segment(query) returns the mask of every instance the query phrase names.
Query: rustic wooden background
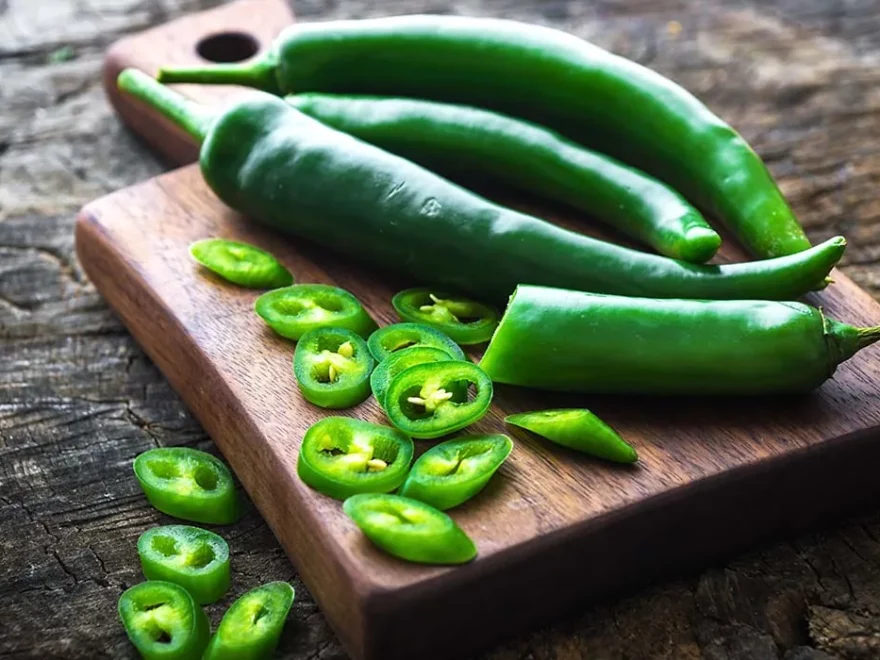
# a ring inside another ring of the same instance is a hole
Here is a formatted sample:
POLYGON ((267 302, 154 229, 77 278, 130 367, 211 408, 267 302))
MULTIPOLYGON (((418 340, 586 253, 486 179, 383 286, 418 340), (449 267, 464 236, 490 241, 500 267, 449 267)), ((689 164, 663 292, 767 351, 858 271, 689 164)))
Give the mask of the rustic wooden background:
MULTIPOLYGON (((73 220, 78 207, 93 198, 161 172, 164 166, 120 126, 104 100, 99 78, 103 49, 120 36, 220 3, 216 0, 0 0, 0 658, 134 658, 115 616, 120 590, 140 580, 134 541, 148 527, 166 521, 143 500, 129 465, 136 454, 157 445, 186 445, 212 450, 211 442, 85 278, 73 250, 73 220)), ((868 0, 300 0, 295 7, 300 20, 367 16, 419 11, 503 16, 560 26, 668 74, 698 94, 747 136, 769 163, 815 241, 842 232, 851 242, 843 270, 876 296, 880 292, 880 2, 868 0)), ((485 660, 605 659, 812 660, 880 657, 880 514, 876 503, 865 503, 870 513, 803 537, 784 540, 727 563, 583 612, 546 629, 529 632, 484 656, 485 660)), ((298 596, 278 657, 300 660, 344 658, 338 643, 259 515, 251 508, 244 519, 225 533, 233 549, 234 595, 265 580, 285 579, 297 586, 298 596)))

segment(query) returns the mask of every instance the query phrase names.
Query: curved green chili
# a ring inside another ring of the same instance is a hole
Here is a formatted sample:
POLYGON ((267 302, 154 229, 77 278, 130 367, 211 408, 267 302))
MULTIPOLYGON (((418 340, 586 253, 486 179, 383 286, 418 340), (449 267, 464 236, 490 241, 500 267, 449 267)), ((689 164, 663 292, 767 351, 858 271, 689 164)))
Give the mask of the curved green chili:
POLYGON ((420 501, 396 495, 362 494, 347 498, 342 506, 345 512, 374 544, 390 554, 408 561, 435 564, 459 564, 468 562, 476 556, 477 550, 473 542, 448 515, 420 501))
POLYGON ((795 302, 667 300, 630 298, 527 286, 519 286, 480 364, 495 382, 549 389, 599 393, 716 395, 721 394, 751 395, 809 391, 832 376, 837 366, 880 338, 880 328, 857 328, 826 318, 819 309, 795 302))
POLYGON ((309 402, 325 408, 346 408, 359 404, 370 395, 370 376, 375 363, 366 343, 360 336, 349 330, 341 328, 320 328, 304 333, 297 344, 293 361, 293 369, 300 391, 309 402))
POLYGON ((137 548, 143 572, 147 580, 163 580, 175 583, 185 588, 199 604, 208 604, 219 600, 226 592, 230 584, 230 566, 228 545, 222 537, 210 531, 186 525, 168 525, 150 529, 138 538, 137 548))
POLYGON ((291 285, 294 279, 289 271, 272 255, 250 244, 217 238, 199 240, 189 247, 190 255, 200 264, 226 280, 244 287, 255 288, 275 288, 291 285))
POLYGON ((391 303, 403 321, 426 324, 442 332, 460 345, 476 344, 488 341, 497 325, 500 315, 497 310, 487 305, 467 298, 430 288, 413 288, 396 293, 391 303))
POLYGON ((838 237, 802 253, 765 261, 716 266, 699 266, 625 248, 584 236, 516 211, 493 204, 404 159, 332 129, 290 107, 280 99, 257 92, 215 116, 139 72, 127 69, 119 76, 120 89, 147 102, 203 142, 200 156, 201 172, 212 189, 225 203, 248 216, 291 234, 311 239, 351 258, 491 300, 506 299, 520 282, 636 296, 706 298, 734 298, 793 299, 817 286, 842 255, 846 241, 838 237))
POLYGON ((742 137, 689 92, 658 73, 562 31, 508 20, 432 15, 296 24, 286 29, 263 56, 248 63, 160 70, 160 79, 167 82, 209 82, 251 85, 278 94, 317 92, 387 95, 433 99, 485 107, 533 120, 663 179, 693 202, 721 217, 754 254, 765 259, 806 250, 810 243, 763 162, 742 137))
POLYGON ((620 435, 593 413, 584 409, 557 409, 528 412, 511 415, 505 418, 506 423, 526 429, 555 443, 572 449, 608 460, 623 463, 634 463, 639 459, 634 448, 623 440, 620 435))
POLYGON ((295 596, 294 588, 285 582, 272 582, 248 591, 235 601, 225 613, 204 655, 204 660, 268 660, 277 646, 295 596))
POLYGON ((448 336, 439 330, 420 323, 398 323, 380 328, 369 336, 368 345, 373 356, 380 362, 395 352, 412 347, 430 347, 442 350, 457 360, 465 360, 466 356, 460 347, 448 336))
POLYGON ((398 374, 407 369, 418 364, 449 361, 455 359, 441 349, 424 346, 415 346, 406 348, 389 355, 379 363, 373 371, 370 380, 371 389, 378 403, 384 407, 384 400, 391 382, 398 374))
POLYGON ((511 452, 513 444, 507 436, 499 434, 465 436, 437 444, 418 458, 398 492, 402 496, 413 498, 442 510, 453 508, 467 501, 480 492, 511 452))
POLYGON ((267 292, 257 299, 254 307, 257 314, 278 334, 289 339, 298 340, 304 333, 314 329, 325 327, 344 328, 366 337, 376 329, 376 324, 355 296, 341 288, 322 284, 298 284, 267 292))

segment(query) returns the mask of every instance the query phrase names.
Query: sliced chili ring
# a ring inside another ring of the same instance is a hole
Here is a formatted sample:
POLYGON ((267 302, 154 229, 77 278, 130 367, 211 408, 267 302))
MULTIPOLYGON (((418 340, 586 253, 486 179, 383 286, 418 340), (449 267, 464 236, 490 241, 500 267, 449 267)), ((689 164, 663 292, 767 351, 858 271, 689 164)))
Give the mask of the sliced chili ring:
POLYGON ((420 501, 398 495, 376 494, 361 494, 348 498, 343 505, 343 510, 373 543, 390 554, 408 561, 435 564, 461 564, 472 560, 477 554, 476 546, 463 530, 446 514, 420 501))
POLYGON ((126 590, 120 597, 118 604, 119 616, 130 640, 144 660, 200 660, 209 640, 209 623, 205 614, 185 589, 179 585, 163 581, 148 581, 136 585, 126 590))
POLYGON ((134 472, 149 502, 158 510, 171 516, 197 522, 213 524, 229 524, 238 520, 241 510, 233 479, 228 467, 216 457, 198 450, 182 447, 151 449, 139 455, 134 462, 134 472))
POLYGON ((319 328, 305 333, 298 342, 293 359, 293 369, 300 391, 309 402, 325 408, 346 408, 359 404, 370 395, 370 378, 375 362, 364 339, 350 330, 339 328, 319 328))
POLYGON ((323 327, 332 327, 349 329, 363 337, 369 336, 376 328, 376 324, 356 297, 344 289, 324 284, 298 284, 266 292, 255 301, 255 311, 276 333, 288 339, 297 340, 308 331, 323 327))
POLYGON ((232 604, 224 615, 205 653, 204 660, 257 660, 270 657, 277 646, 295 596, 294 588, 285 582, 272 582, 246 592, 232 604))
POLYGON ((370 378, 371 389, 378 403, 383 407, 385 396, 393 378, 403 371, 418 364, 449 361, 455 359, 444 350, 437 348, 425 346, 414 346, 390 354, 376 366, 370 378))
POLYGON ((344 499, 354 494, 370 492, 380 493, 389 492, 397 488, 404 480, 411 464, 414 449, 412 440, 396 429, 356 419, 344 417, 327 417, 309 428, 303 439, 297 464, 297 472, 302 481, 319 492, 337 499, 344 499))
POLYGON ((459 505, 472 498, 484 488, 492 476, 507 458, 514 446, 509 437, 500 434, 464 436, 437 444, 419 457, 399 490, 400 495, 416 499, 441 510, 446 510, 459 505))
POLYGON ((275 288, 291 285, 294 277, 273 255, 255 246, 245 243, 219 238, 211 238, 198 241, 190 245, 189 252, 198 263, 221 277, 237 285, 250 288, 275 288))
POLYGON ((478 344, 488 341, 499 323, 500 315, 497 309, 469 298, 429 288, 412 288, 397 293, 392 300, 392 304, 403 321, 425 324, 443 332, 460 345, 478 344))
POLYGON ((479 420, 488 411, 493 393, 492 382, 476 364, 464 361, 452 361, 416 365, 398 374, 391 383, 385 398, 385 411, 394 426, 413 438, 426 439, 436 438, 461 429, 479 420), (476 389, 474 396, 470 397, 470 386, 476 389))
POLYGON ((217 601, 225 594, 230 584, 230 566, 228 545, 222 537, 210 531, 186 525, 167 525, 150 529, 138 538, 137 548, 144 576, 149 580, 162 580, 175 583, 185 588, 198 604, 209 604, 217 601))
POLYGON ((423 346, 437 348, 445 351, 455 360, 466 360, 465 355, 461 348, 449 337, 440 331, 427 325, 416 323, 399 323, 380 328, 369 336, 368 343, 371 352, 378 362, 382 361, 392 353, 406 348, 423 346))

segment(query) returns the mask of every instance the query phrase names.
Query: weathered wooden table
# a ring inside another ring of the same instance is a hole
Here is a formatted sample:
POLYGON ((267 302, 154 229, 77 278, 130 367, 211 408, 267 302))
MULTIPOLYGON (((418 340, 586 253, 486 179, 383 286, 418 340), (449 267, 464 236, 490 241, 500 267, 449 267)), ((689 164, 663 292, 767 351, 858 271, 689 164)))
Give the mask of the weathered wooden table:
MULTIPOLYGON (((119 36, 217 3, 212 0, 0 0, 0 658, 134 658, 116 618, 116 600, 122 589, 140 580, 135 549, 137 535, 163 518, 145 503, 130 473, 133 456, 155 445, 187 445, 211 450, 211 443, 85 278, 73 252, 73 217, 83 202, 162 171, 163 167, 120 126, 103 99, 99 73, 103 49, 119 36)), ((666 73, 699 95, 744 133, 766 159, 815 241, 841 232, 851 240, 844 271, 875 294, 880 292, 880 5, 874 0, 473 0, 303 0, 295 6, 300 19, 338 18, 422 11, 504 16, 560 26, 666 73)), ((581 613, 548 629, 528 633, 485 656, 492 659, 671 658, 812 660, 880 657, 880 519, 877 502, 865 502, 866 513, 830 529, 778 543, 719 566, 581 613)), ((273 579, 291 580, 299 594, 279 652, 282 658, 344 658, 337 641, 258 514, 252 509, 227 535, 234 552, 235 577, 230 599, 256 583, 273 579)))

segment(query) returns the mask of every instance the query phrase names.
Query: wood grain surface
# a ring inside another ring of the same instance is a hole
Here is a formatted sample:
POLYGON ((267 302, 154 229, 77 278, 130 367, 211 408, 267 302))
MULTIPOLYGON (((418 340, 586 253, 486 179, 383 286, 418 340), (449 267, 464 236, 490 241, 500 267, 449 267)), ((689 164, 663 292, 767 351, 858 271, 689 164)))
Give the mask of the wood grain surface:
MULTIPOLYGON (((142 580, 134 547, 139 534, 154 525, 174 522, 149 507, 131 476, 131 462, 138 453, 155 446, 185 445, 217 452, 209 437, 86 277, 73 249, 75 211, 86 201, 162 172, 163 166, 119 122, 102 97, 101 68, 106 47, 119 38, 191 12, 220 5, 222 0, 41 0, 37 2, 0 2, 0 287, 0 656, 7 658, 136 658, 115 616, 116 600, 123 589, 142 580)), ((297 0, 299 20, 352 18, 422 11, 502 16, 561 27, 655 68, 693 90, 745 134, 769 164, 815 242, 841 232, 851 241, 841 270, 877 297, 880 289, 877 187, 880 183, 880 98, 877 94, 880 14, 876 2, 861 0, 748 0, 585 2, 570 0, 383 0, 297 0)), ((702 570, 694 566, 678 578, 579 610, 554 624, 526 631, 480 656, 488 660, 656 659, 759 660, 876 659, 880 626, 880 517, 874 497, 863 500, 870 512, 796 535, 779 526, 778 540, 702 570)), ((225 600, 206 609, 216 626, 225 608, 242 592, 266 580, 284 579, 297 586, 297 600, 276 657, 292 660, 340 660, 346 656, 308 591, 253 506, 239 524, 217 530, 231 542, 234 586, 225 600)), ((807 478, 822 494, 845 467, 825 460, 807 478)), ((750 524, 737 515, 727 515, 717 524, 750 524)))
MULTIPOLYGON (((270 334, 251 310, 256 294, 231 287, 201 273, 187 257, 187 245, 196 239, 218 235, 256 243, 278 254, 301 282, 328 282, 350 289, 382 323, 394 321, 388 300, 396 289, 413 282, 387 282, 318 248, 257 229, 224 207, 203 184, 195 166, 95 201, 84 210, 77 228, 77 249, 86 272, 209 432, 281 542, 349 651, 358 659, 441 657, 482 647, 504 635, 623 588, 729 554, 771 534, 803 528, 880 493, 871 465, 880 455, 874 432, 880 422, 880 369, 873 348, 858 355, 815 395, 785 399, 703 401, 695 399, 565 397, 566 404, 590 407, 618 428, 641 454, 636 469, 603 465, 511 431, 517 449, 486 492, 453 514, 481 550, 477 562, 455 569, 428 568, 401 563, 374 550, 341 512, 338 503, 310 491, 295 476, 296 453, 304 430, 327 413, 301 400, 290 372, 291 344, 270 334), (817 489, 813 475, 832 466, 839 478, 829 478, 817 489)), ((196 18, 129 39, 112 50, 106 70, 109 82, 122 65, 153 69, 156 43, 169 44, 165 62, 194 51, 194 44, 223 27, 246 25, 249 16, 272 14, 258 10, 281 2, 252 0, 213 12, 204 31, 196 18)), ((836 283, 812 299, 832 316, 857 324, 880 324, 880 307, 839 272, 836 283)), ((129 99, 114 95, 114 104, 133 127, 173 159, 187 158, 186 150, 167 136, 167 125, 129 99)), ((491 412, 474 430, 500 432, 504 414, 560 404, 560 398, 501 387, 491 412)), ((371 402, 348 413, 380 423, 384 417, 371 402)), ((230 88, 221 98, 199 98, 220 105, 237 93, 230 88)), ((563 224, 587 229, 582 219, 566 216, 563 224)), ((181 91, 197 98, 202 88, 187 86, 181 91)), ((743 258, 728 246, 726 258, 743 258)))

